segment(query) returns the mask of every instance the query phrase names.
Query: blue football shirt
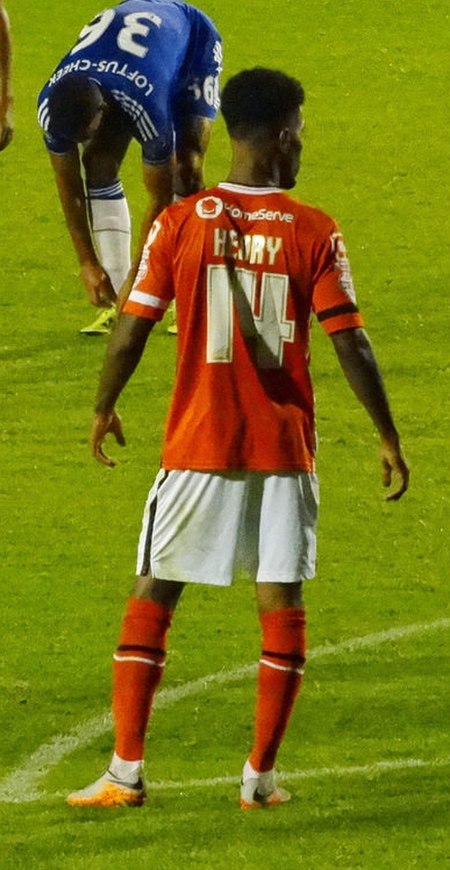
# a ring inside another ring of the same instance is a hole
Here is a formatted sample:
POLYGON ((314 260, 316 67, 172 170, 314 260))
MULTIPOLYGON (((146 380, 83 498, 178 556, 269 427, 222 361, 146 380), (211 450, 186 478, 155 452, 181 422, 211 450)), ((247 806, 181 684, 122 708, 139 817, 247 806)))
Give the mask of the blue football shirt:
POLYGON ((126 0, 120 4, 100 12, 81 31, 76 43, 56 67, 38 98, 38 121, 44 131, 44 138, 49 151, 59 154, 67 153, 71 146, 67 139, 52 135, 49 130, 50 120, 48 99, 52 86, 66 76, 83 73, 96 82, 120 109, 133 137, 141 144, 144 161, 157 164, 166 161, 174 149, 179 118, 188 115, 214 118, 219 108, 219 77, 222 60, 221 38, 212 21, 197 8, 175 0, 126 0))

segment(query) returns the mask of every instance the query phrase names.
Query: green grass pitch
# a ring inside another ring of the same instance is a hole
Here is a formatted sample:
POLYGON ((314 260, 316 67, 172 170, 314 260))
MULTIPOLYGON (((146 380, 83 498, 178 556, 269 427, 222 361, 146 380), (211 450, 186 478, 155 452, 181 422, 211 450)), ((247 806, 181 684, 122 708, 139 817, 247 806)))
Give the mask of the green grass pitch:
MULTIPOLYGON (((157 784, 142 810, 102 812, 68 810, 63 795, 100 774, 110 755, 111 732, 105 719, 109 707, 111 658, 126 597, 132 585, 136 543, 144 500, 158 466, 161 431, 171 383, 174 343, 161 326, 155 331, 141 366, 119 403, 129 444, 124 450, 110 446, 120 463, 112 472, 91 461, 87 446, 93 396, 106 342, 78 334, 90 317, 35 118, 36 93, 85 20, 100 8, 96 0, 30 3, 6 0, 14 37, 15 140, 0 156, 1 467, 0 867, 87 870, 140 866, 164 870, 257 870, 330 870, 334 868, 442 868, 450 862, 448 787, 448 587, 449 551, 448 180, 449 174, 448 7, 444 0, 345 0, 277 0, 272 4, 202 0, 225 37, 225 77, 254 64, 277 66, 299 77, 306 88, 304 158, 296 194, 338 218, 347 242, 361 308, 378 355, 412 471, 411 490, 399 504, 384 504, 377 463, 377 438, 343 381, 327 338, 314 327, 313 355, 320 447, 318 462, 322 488, 318 576, 306 589, 311 654, 304 689, 278 759, 294 800, 277 811, 243 814, 237 809, 237 781, 250 741, 259 636, 251 584, 240 581, 230 590, 187 589, 173 626, 168 667, 147 745, 147 776, 157 784)), ((227 170, 228 148, 221 120, 217 122, 207 160, 207 182, 217 182, 227 170)), ((132 149, 123 172, 136 227, 144 201, 137 148, 132 149)))

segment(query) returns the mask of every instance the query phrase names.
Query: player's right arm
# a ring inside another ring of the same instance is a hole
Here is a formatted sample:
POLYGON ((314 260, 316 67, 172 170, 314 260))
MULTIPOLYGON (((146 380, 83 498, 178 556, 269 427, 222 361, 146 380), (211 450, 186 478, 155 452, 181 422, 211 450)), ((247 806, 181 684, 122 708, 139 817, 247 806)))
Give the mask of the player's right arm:
POLYGON ((342 369, 354 393, 366 410, 379 433, 381 441, 380 455, 383 485, 388 488, 395 479, 394 489, 387 495, 387 501, 398 500, 408 488, 409 478, 409 470, 402 453, 399 436, 394 423, 380 371, 368 337, 363 328, 346 329, 331 334, 331 338, 342 369))
POLYGON ((116 296, 109 277, 99 262, 93 245, 81 172, 78 150, 75 146, 72 150, 62 155, 50 152, 50 158, 54 173, 59 196, 66 222, 80 265, 80 272, 90 303, 98 307, 107 307, 114 303, 116 296))
POLYGON ((148 318, 144 318, 122 313, 111 336, 99 382, 91 434, 91 452, 95 459, 103 464, 113 467, 116 463, 103 451, 103 443, 107 434, 112 433, 117 441, 122 447, 125 443, 120 417, 115 410, 115 404, 122 391, 138 364, 155 321, 148 318))
POLYGON ((11 140, 13 135, 12 107, 11 76, 11 40, 8 16, 4 7, 2 0, 0 0, 0 151, 7 147, 11 140))

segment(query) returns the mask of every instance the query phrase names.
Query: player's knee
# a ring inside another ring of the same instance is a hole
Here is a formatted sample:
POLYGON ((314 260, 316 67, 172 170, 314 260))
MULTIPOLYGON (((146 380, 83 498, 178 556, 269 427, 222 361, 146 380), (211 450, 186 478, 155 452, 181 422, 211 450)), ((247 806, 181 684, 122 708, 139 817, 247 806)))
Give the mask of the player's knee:
POLYGON ((302 605, 302 582, 295 583, 257 583, 257 595, 258 607, 260 614, 269 613, 269 612, 292 607, 298 607, 302 605))
POLYGON ((142 575, 137 577, 134 592, 134 597, 147 600, 151 600, 155 602, 171 609, 175 609, 182 592, 185 584, 175 581, 168 581, 155 578, 150 575, 142 575))
POLYGON ((112 155, 96 153, 88 149, 83 154, 82 159, 86 180, 88 187, 106 187, 117 181, 119 172, 120 164, 112 155))

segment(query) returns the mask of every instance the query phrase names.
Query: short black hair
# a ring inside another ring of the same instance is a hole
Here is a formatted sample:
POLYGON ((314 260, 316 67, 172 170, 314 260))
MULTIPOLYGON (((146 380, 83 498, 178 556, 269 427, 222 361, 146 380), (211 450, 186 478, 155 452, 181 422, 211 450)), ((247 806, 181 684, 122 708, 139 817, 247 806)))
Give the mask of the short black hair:
POLYGON ((72 141, 80 141, 84 131, 88 128, 99 108, 101 92, 98 84, 83 74, 76 73, 63 77, 50 88, 48 104, 49 116, 48 133, 60 136, 72 141))
POLYGON ((303 88, 299 81, 278 70, 261 67, 251 69, 242 71, 229 79, 223 90, 221 97, 221 107, 229 135, 237 139, 250 139, 269 131, 279 129, 289 116, 301 107, 305 97, 303 88))

